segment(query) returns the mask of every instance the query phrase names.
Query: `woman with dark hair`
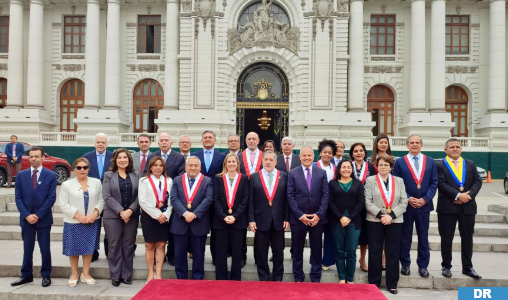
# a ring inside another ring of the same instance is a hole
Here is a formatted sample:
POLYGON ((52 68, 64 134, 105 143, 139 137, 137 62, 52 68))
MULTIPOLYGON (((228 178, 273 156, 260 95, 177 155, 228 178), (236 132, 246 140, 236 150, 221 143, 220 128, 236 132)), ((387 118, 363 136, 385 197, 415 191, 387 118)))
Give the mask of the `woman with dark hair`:
POLYGON ((328 220, 328 228, 332 233, 335 249, 334 253, 339 280, 339 283, 353 283, 356 264, 356 250, 358 246, 358 240, 362 227, 361 211, 364 209, 365 200, 364 187, 362 183, 353 176, 353 163, 349 160, 342 160, 337 167, 335 179, 329 182, 329 193, 328 220))
POLYGON ((139 218, 138 187, 139 178, 133 167, 133 160, 129 151, 123 148, 118 148, 113 154, 110 167, 108 171, 104 173, 103 187, 102 191, 104 200, 106 204, 104 208, 104 228, 109 241, 107 257, 113 286, 118 287, 121 282, 128 285, 132 284, 133 261, 139 218))
MULTIPOLYGON (((349 153, 353 159, 353 173, 356 179, 360 180, 364 186, 367 178, 367 177, 375 175, 377 173, 374 166, 366 162, 367 154, 366 146, 362 143, 354 143, 351 147, 349 153)), ((365 272, 369 271, 365 259, 367 251, 368 239, 368 233, 366 217, 367 213, 364 208, 361 213, 362 223, 362 229, 360 233, 359 241, 360 249, 360 259, 359 261, 361 270, 365 272)))
MULTIPOLYGON (((389 137, 385 134, 379 134, 375 139, 373 145, 371 156, 367 158, 367 162, 375 167, 377 173, 377 167, 375 164, 376 158, 382 155, 392 156, 392 153, 389 141, 389 137)), ((396 160, 395 156, 393 160, 396 160)))
POLYGON ((270 151, 276 152, 275 146, 275 142, 272 140, 266 140, 263 145, 262 150, 263 152, 270 151))

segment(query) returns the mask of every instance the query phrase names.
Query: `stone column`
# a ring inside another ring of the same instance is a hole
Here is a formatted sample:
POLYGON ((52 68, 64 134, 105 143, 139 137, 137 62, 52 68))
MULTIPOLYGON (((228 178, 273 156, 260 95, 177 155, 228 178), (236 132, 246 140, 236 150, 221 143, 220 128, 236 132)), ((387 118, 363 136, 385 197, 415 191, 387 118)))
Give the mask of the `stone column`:
POLYGON ((9 46, 8 67, 9 77, 7 83, 8 96, 7 103, 7 107, 16 108, 23 108, 23 77, 24 67, 23 60, 24 62, 23 48, 23 0, 10 0, 9 25, 9 46))
POLYGON ((44 109, 44 90, 43 83, 44 79, 43 72, 43 35, 44 37, 43 28, 43 12, 44 0, 30 0, 30 14, 29 33, 28 56, 27 87, 27 103, 26 108, 44 109))
POLYGON ((165 53, 164 92, 164 109, 167 110, 169 109, 174 110, 179 108, 179 64, 177 56, 179 53, 179 7, 178 0, 167 0, 167 12, 165 36, 166 40, 165 53))
POLYGON ((100 64, 99 46, 99 36, 100 30, 99 26, 100 22, 100 4, 99 0, 87 0, 87 21, 86 30, 87 34, 86 39, 85 64, 86 69, 85 74, 85 90, 86 88, 84 108, 93 109, 99 108, 100 81, 99 62, 100 64))
POLYGON ((506 25, 506 12, 505 10, 506 0, 490 0, 490 40, 489 63, 489 84, 488 113, 506 113, 506 58, 505 49, 506 35, 505 31, 506 25))
POLYGON ((105 89, 105 109, 120 109, 120 31, 120 4, 119 0, 108 0, 107 25, 106 65, 105 89))
POLYGON ((426 110, 425 100, 426 88, 425 55, 426 57, 425 48, 425 0, 412 0, 411 5, 411 47, 410 68, 411 66, 410 75, 410 95, 409 112, 425 112, 426 110))
POLYGON ((364 58, 363 51, 363 0, 352 0, 350 6, 349 37, 349 56, 350 54, 348 70, 348 111, 359 111, 364 112, 363 89, 364 91, 364 66, 363 62, 364 58))
POLYGON ((446 0, 433 0, 431 8, 431 53, 430 57, 431 61, 430 70, 430 112, 445 112, 445 36, 446 0))

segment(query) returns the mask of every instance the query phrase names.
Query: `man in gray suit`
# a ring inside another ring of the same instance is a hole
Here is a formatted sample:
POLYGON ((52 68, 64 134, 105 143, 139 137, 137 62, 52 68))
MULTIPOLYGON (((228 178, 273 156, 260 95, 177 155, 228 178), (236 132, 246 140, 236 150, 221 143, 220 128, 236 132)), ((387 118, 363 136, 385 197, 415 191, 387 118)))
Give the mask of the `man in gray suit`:
POLYGON ((137 141, 140 151, 132 154, 134 170, 137 172, 139 176, 141 176, 145 166, 148 162, 148 157, 150 153, 149 149, 151 144, 151 140, 149 135, 144 134, 140 134, 138 137, 137 141))
POLYGON ((190 152, 192 144, 191 143, 190 137, 186 135, 182 135, 179 139, 179 145, 180 153, 184 156, 185 160, 186 163, 188 158, 190 156, 191 152, 190 152))

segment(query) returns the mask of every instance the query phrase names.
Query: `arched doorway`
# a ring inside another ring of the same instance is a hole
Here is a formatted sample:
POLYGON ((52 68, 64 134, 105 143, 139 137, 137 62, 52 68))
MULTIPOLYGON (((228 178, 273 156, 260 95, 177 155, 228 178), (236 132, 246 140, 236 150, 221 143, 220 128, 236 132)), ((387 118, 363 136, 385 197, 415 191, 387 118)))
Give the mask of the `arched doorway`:
POLYGON ((134 132, 153 133, 157 132, 157 127, 154 122, 158 115, 159 110, 163 108, 164 104, 164 93, 161 85, 158 81, 151 79, 140 81, 135 87, 133 100, 133 116, 134 132))
POLYGON ((286 76, 280 68, 272 64, 263 62, 251 65, 244 70, 238 79, 237 88, 237 116, 236 129, 241 141, 241 147, 245 150, 245 138, 246 134, 253 131, 257 133, 260 137, 260 144, 270 139, 275 141, 276 150, 280 152, 281 139, 289 134, 289 84, 286 76))
POLYGON ((7 104, 7 79, 3 78, 0 78, 0 109, 5 107, 7 104))
POLYGON ((468 115, 468 96, 465 90, 457 85, 452 85, 446 88, 446 94, 445 99, 446 111, 451 114, 451 120, 455 123, 455 127, 451 131, 451 135, 455 137, 467 137, 468 135, 467 121, 468 115))
POLYGON ((77 125, 73 123, 73 119, 77 117, 77 113, 78 109, 84 107, 85 91, 85 86, 84 82, 78 79, 74 79, 66 82, 62 87, 60 94, 60 132, 77 132, 77 125))
POLYGON ((393 135, 394 107, 394 97, 393 93, 389 87, 382 85, 374 85, 369 91, 367 98, 367 110, 371 112, 372 119, 371 120, 375 122, 376 126, 372 130, 374 137, 382 133, 391 136, 393 135))

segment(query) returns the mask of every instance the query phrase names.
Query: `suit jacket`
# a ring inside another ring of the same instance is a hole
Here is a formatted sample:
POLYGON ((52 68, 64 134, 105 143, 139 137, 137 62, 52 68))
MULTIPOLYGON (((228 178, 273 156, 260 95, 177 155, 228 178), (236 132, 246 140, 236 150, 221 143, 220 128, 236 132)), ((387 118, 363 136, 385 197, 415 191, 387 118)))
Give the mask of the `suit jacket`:
POLYGON ((283 222, 289 222, 289 209, 287 201, 287 174, 283 172, 280 172, 279 184, 273 200, 272 206, 270 208, 260 177, 259 172, 255 172, 251 177, 249 184, 249 205, 248 216, 249 222, 256 222, 257 229, 263 231, 269 231, 273 220, 274 227, 277 232, 283 230, 283 222))
POLYGON ((42 168, 36 188, 33 188, 31 176, 31 167, 18 173, 15 186, 15 199, 16 205, 20 214, 20 227, 44 227, 51 226, 53 222, 52 208, 56 200, 56 193, 57 181, 55 173, 45 168, 42 168), (31 214, 36 214, 39 218, 38 222, 32 225, 25 219, 31 214))
POLYGON ((88 209, 85 215, 84 198, 83 190, 77 178, 70 179, 62 183, 59 195, 59 206, 64 215, 64 222, 74 224, 79 224, 78 220, 74 219, 74 216, 77 212, 82 215, 91 216, 96 208, 99 212, 99 216, 96 218, 99 219, 104 206, 104 202, 102 194, 102 186, 99 179, 88 177, 88 183, 87 181, 89 198, 88 209))
MULTIPOLYGON (((277 169, 283 172, 288 173, 287 168, 286 170, 286 165, 283 154, 281 154, 277 156, 276 170, 277 169)), ((302 164, 298 155, 292 154, 290 169, 291 170, 302 164)))
MULTIPOLYGON (((90 164, 90 169, 88 175, 88 177, 90 177, 98 179, 102 181, 104 177, 105 176, 100 177, 97 161, 96 149, 92 151, 87 153, 82 156, 88 160, 90 164)), ((103 172, 102 175, 106 172, 107 172, 110 166, 112 157, 113 157, 113 152, 106 150, 105 153, 103 172)))
MULTIPOLYGON (((17 144, 16 142, 16 154, 15 156, 17 159, 16 163, 21 163, 22 161, 22 157, 24 153, 24 148, 23 144, 18 142, 17 144)), ((13 163, 12 159, 13 155, 13 143, 7 143, 5 147, 5 153, 7 157, 7 162, 9 163, 13 163)))
MULTIPOLYGON (((233 224, 233 228, 239 230, 244 230, 248 226, 247 222, 248 195, 249 182, 246 175, 241 175, 239 179, 240 180, 237 191, 235 195, 235 199, 232 210, 234 212, 231 214, 236 220, 233 224)), ((228 197, 223 182, 223 177, 216 176, 214 179, 215 183, 213 184, 214 194, 214 201, 213 203, 215 211, 212 222, 212 227, 215 229, 225 229, 228 224, 223 220, 229 215, 228 210, 228 197)), ((228 176, 227 174, 223 176, 228 176)))
POLYGON ((457 214, 462 210, 467 215, 472 215, 477 213, 477 205, 475 199, 482 186, 482 181, 475 164, 473 161, 464 159, 466 166, 466 177, 464 181, 464 192, 469 191, 469 195, 472 199, 468 202, 460 205, 454 203, 456 197, 458 193, 462 193, 459 190, 459 186, 453 178, 449 169, 445 166, 444 161, 440 161, 436 162, 439 181, 438 187, 439 191, 438 196, 437 212, 443 214, 457 214))
MULTIPOLYGON (((237 156, 238 156, 240 163, 240 170, 241 174, 247 174, 243 160, 243 151, 241 152, 239 152, 237 156)), ((262 161, 261 162, 260 167, 258 171, 262 169, 263 167, 262 161)), ((260 154, 262 160, 262 155, 260 149, 260 154)), ((250 157, 247 157, 248 161, 250 161, 250 157)), ((245 149, 244 151, 246 151, 245 149)), ((252 174, 251 175, 252 177, 252 174)))
MULTIPOLYGON (((133 165, 134 169, 138 174, 140 177, 143 171, 142 169, 141 171, 141 152, 136 152, 132 154, 133 161, 133 165)), ((145 165, 148 165, 149 161, 148 158, 151 153, 149 153, 146 159, 147 160, 145 165)))
POLYGON ((329 192, 327 176, 325 171, 316 167, 312 167, 311 180, 311 191, 309 191, 303 171, 303 166, 299 166, 289 172, 287 188, 288 192, 288 203, 290 210, 290 224, 297 224, 300 220, 301 216, 305 214, 317 214, 321 219, 318 225, 323 225, 327 223, 326 214, 328 206, 329 197, 329 192))
MULTIPOLYGON (((139 205, 143 212, 144 212, 154 219, 158 219, 159 215, 163 214, 167 217, 168 223, 170 220, 173 208, 171 204, 170 199, 168 199, 168 206, 166 212, 161 212, 161 210, 157 208, 157 199, 150 182, 147 177, 142 177, 139 179, 138 190, 138 197, 139 205)), ((166 194, 168 198, 170 197, 170 193, 172 188, 173 182, 172 178, 166 178, 167 190, 166 194)))
MULTIPOLYGON (((408 200, 411 196, 417 198, 423 198, 427 203, 418 210, 422 212, 429 212, 434 210, 433 199, 436 193, 438 184, 438 179, 437 170, 435 162, 431 157, 427 156, 425 173, 421 185, 421 189, 417 189, 417 185, 412 176, 410 168, 406 165, 406 160, 402 157, 396 160, 393 172, 394 175, 403 179, 408 200)), ((416 209, 409 205, 406 207, 408 212, 416 209)))
POLYGON ((200 150, 196 152, 192 153, 191 152, 191 156, 195 156, 199 158, 201 162, 201 173, 206 176, 212 179, 212 185, 214 185, 215 177, 218 174, 222 172, 223 164, 226 155, 220 152, 216 149, 214 149, 214 153, 210 165, 208 172, 206 169, 204 148, 200 150))
MULTIPOLYGON (((120 218, 120 212, 123 211, 121 194, 118 176, 118 172, 109 171, 104 174, 103 186, 102 191, 104 200, 106 204, 104 208, 104 213, 103 218, 120 218)), ((139 176, 137 172, 131 172, 127 174, 130 178, 132 185, 132 202, 129 208, 132 209, 133 213, 132 217, 137 217, 139 213, 138 190, 139 176)))
MULTIPOLYGON (((367 221, 376 222, 381 222, 377 217, 378 213, 386 214, 386 207, 377 183, 376 176, 371 176, 366 179, 365 188, 365 198, 367 214, 367 221)), ((395 194, 391 209, 396 218, 392 218, 392 223, 403 223, 403 214, 406 210, 408 202, 404 182, 401 178, 394 176, 395 180, 395 194)))
POLYGON ((213 201, 213 186, 210 178, 205 176, 199 188, 196 192, 190 209, 187 209, 187 202, 182 181, 183 175, 175 178, 173 182, 173 186, 171 190, 171 205, 173 206, 174 214, 171 221, 171 233, 179 235, 185 234, 190 227, 194 235, 199 236, 206 235, 210 232, 209 209, 213 201), (187 223, 183 215, 187 211, 192 212, 197 216, 191 223, 187 223))
MULTIPOLYGON (((169 178, 174 179, 178 176, 182 175, 185 171, 185 160, 183 156, 178 152, 172 150, 169 155, 166 161, 166 173, 169 178)), ((143 171, 143 176, 146 175, 149 162, 153 157, 158 156, 162 157, 160 150, 149 154, 148 160, 143 171)))
POLYGON ((345 209, 341 211, 340 208, 348 207, 348 217, 351 221, 357 230, 361 228, 362 221, 361 212, 365 205, 365 190, 360 180, 354 179, 347 194, 342 188, 337 180, 332 180, 328 183, 329 189, 328 223, 329 227, 332 231, 336 229, 337 226, 340 226, 340 220, 343 216, 345 209))

